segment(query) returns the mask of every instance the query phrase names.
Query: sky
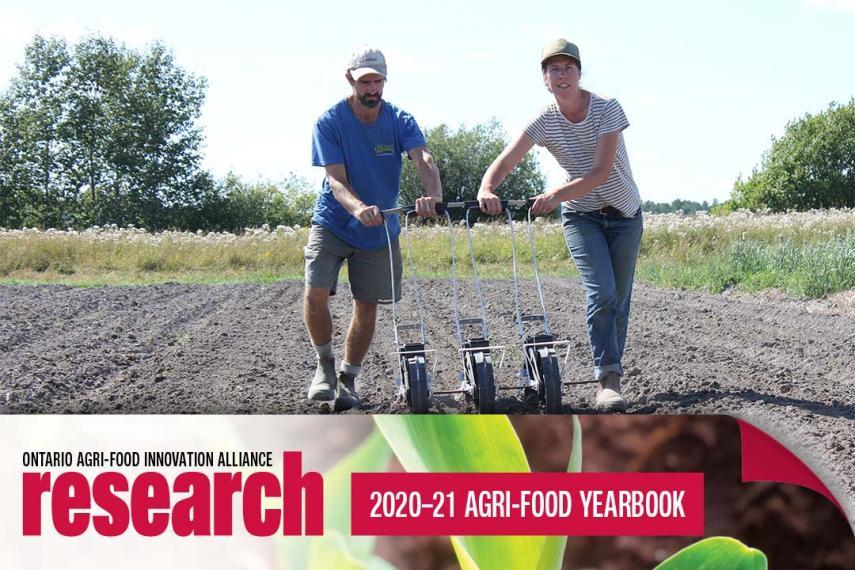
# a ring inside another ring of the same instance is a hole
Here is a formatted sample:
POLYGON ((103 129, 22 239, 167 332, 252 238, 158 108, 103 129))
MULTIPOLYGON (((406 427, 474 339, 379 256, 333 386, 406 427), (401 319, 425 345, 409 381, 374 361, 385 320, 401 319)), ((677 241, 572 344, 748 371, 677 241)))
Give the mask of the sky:
MULTIPOLYGON (((306 1, 295 3, 252 0, 224 3, 150 0, 146 2, 5 0, 0 7, 0 91, 6 90, 34 35, 62 37, 73 44, 89 33, 110 36, 134 49, 144 49, 157 40, 172 50, 178 66, 209 81, 200 124, 205 132, 204 166, 219 178, 230 171, 249 180, 281 180, 293 172, 318 185, 324 172, 310 165, 311 129, 316 117, 350 92, 343 73, 350 51, 368 44, 384 51, 390 72, 383 97, 414 115, 421 127, 474 125, 496 117, 512 137, 552 99, 543 84, 539 64, 540 48, 551 39, 562 36, 579 45, 583 67, 582 87, 619 100, 631 124, 624 134, 634 176, 644 200, 727 200, 737 176, 747 177, 789 121, 825 110, 831 101, 848 102, 855 94, 855 0, 752 0, 709 2, 615 0, 608 2, 526 0, 509 7, 493 2, 306 1)), ((546 151, 535 150, 549 185, 562 181, 561 170, 546 151)))

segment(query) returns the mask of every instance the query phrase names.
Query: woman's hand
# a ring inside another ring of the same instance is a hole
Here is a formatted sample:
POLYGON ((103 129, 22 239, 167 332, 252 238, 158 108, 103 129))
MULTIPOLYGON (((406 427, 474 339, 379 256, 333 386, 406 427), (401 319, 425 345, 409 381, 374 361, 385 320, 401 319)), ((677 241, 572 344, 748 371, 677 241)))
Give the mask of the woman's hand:
POLYGON ((558 197, 556 192, 551 191, 542 194, 536 197, 534 203, 531 208, 531 214, 537 216, 550 214, 560 205, 561 201, 558 197))
POLYGON ((478 191, 477 199, 481 210, 485 213, 492 215, 497 215, 501 213, 503 208, 502 209, 501 199, 496 195, 491 192, 482 190, 478 191))
POLYGON ((436 204, 438 201, 435 197, 428 196, 417 198, 415 204, 415 210, 417 215, 421 217, 431 217, 436 215, 436 204))

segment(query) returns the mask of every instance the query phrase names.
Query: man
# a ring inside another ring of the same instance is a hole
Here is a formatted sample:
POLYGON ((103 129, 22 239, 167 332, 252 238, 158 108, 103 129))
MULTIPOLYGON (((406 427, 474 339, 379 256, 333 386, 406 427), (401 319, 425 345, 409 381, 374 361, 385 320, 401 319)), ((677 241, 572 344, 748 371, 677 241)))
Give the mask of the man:
POLYGON ((317 368, 309 389, 308 398, 315 401, 335 401, 334 408, 338 412, 359 405, 355 381, 374 334, 377 304, 392 302, 392 272, 396 301, 400 299, 401 257, 398 239, 400 228, 398 216, 389 216, 387 222, 391 239, 394 272, 390 271, 390 258, 381 210, 396 207, 404 152, 412 159, 426 195, 416 200, 415 207, 418 216, 435 216, 435 205, 442 197, 440 175, 414 117, 381 98, 388 73, 385 58, 379 50, 362 48, 351 55, 345 76, 352 90, 350 95, 322 114, 313 128, 312 164, 326 168, 323 189, 316 203, 305 256, 304 318, 311 341, 317 353, 317 368), (346 258, 354 310, 345 341, 344 359, 337 375, 332 347, 332 321, 328 306, 328 296, 335 294, 339 269, 346 258))

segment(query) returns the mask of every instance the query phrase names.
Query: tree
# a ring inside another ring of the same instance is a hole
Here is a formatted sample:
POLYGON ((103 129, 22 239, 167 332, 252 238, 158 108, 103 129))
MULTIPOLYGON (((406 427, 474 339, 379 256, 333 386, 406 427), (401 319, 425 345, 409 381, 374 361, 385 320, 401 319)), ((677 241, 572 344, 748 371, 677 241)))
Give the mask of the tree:
MULTIPOLYGON (((483 176, 492 161, 498 156, 508 143, 507 139, 499 123, 495 119, 483 124, 478 124, 471 128, 461 127, 453 132, 445 123, 426 131, 426 142, 432 153, 440 173, 445 201, 475 200, 483 176)), ((528 154, 516 169, 509 174, 502 184, 500 192, 503 199, 525 199, 542 193, 546 184, 533 154, 528 154)), ((403 204, 411 204, 424 193, 419 177, 410 161, 405 161, 401 183, 401 191, 399 201, 403 204)))
POLYGON ((285 180, 279 183, 264 181, 248 183, 233 173, 229 173, 218 185, 217 192, 218 198, 203 207, 203 213, 210 222, 209 227, 222 230, 235 231, 267 225, 272 228, 281 225, 293 226, 294 225, 307 226, 312 215, 317 194, 306 180, 294 174, 290 174, 285 180))
MULTIPOLYGON (((120 109, 122 129, 114 131, 114 140, 120 143, 112 148, 112 161, 127 188, 126 202, 130 211, 134 212, 147 227, 163 227, 170 224, 168 212, 177 208, 191 207, 200 203, 205 185, 200 184, 203 136, 201 130, 195 123, 200 116, 206 82, 182 70, 175 65, 172 55, 161 45, 156 44, 135 63, 129 78, 129 95, 120 109)), ((115 122, 110 126, 115 129, 120 123, 115 122)))
POLYGON ((125 143, 121 132, 133 130, 134 124, 122 124, 127 120, 124 102, 129 99, 129 77, 133 65, 132 56, 111 40, 92 36, 74 48, 74 55, 65 72, 65 104, 67 116, 62 129, 65 148, 61 162, 72 195, 76 198, 77 206, 76 224, 83 225, 115 223, 123 226, 128 224, 121 191, 122 179, 115 156, 125 143))
POLYGON ((209 174, 201 169, 203 135, 197 124, 207 82, 177 67, 169 50, 157 43, 141 54, 109 38, 91 36, 69 50, 64 41, 35 37, 8 91, 0 97, 0 226, 37 225, 45 227, 62 227, 112 223, 158 229, 188 222, 188 212, 211 198, 214 186, 209 174))
POLYGON ((808 115, 787 124, 785 134, 779 139, 773 138, 771 149, 764 154, 760 167, 755 169, 747 180, 737 179, 732 190, 730 208, 768 208, 776 211, 842 207, 855 208, 855 98, 846 105, 831 103, 828 109, 816 115, 808 115))
POLYGON ((57 160, 58 155, 62 152, 61 125, 63 118, 62 99, 63 93, 62 74, 69 61, 67 47, 63 40, 47 40, 37 36, 26 51, 25 62, 18 69, 18 75, 12 82, 8 92, 0 100, 0 197, 2 205, 0 225, 15 227, 23 225, 36 225, 45 219, 55 222, 62 218, 64 193, 57 160))
POLYGON ((5 100, 0 99, 0 226, 19 227, 23 226, 23 211, 26 200, 23 189, 31 187, 28 183, 22 183, 21 178, 25 174, 20 167, 21 144, 18 137, 13 137, 12 134, 17 132, 18 128, 11 128, 15 123, 15 117, 5 100))

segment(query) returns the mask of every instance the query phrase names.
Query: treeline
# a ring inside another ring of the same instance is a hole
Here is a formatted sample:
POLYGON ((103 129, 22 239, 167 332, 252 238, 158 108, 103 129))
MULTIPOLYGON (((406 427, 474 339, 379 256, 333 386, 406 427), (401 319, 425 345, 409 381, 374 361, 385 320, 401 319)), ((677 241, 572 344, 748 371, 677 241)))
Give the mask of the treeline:
POLYGON ((642 201, 642 211, 652 213, 674 213, 678 212, 689 213, 694 213, 700 211, 708 211, 719 206, 719 202, 716 198, 711 202, 704 201, 699 203, 699 202, 688 200, 676 199, 669 203, 665 202, 642 201))
MULTIPOLYGON (((158 42, 143 51, 132 50, 110 38, 91 36, 71 46, 63 40, 35 36, 15 77, 0 95, 0 227, 80 228, 112 224, 150 229, 237 230, 248 227, 307 224, 317 191, 304 180, 293 175, 280 182, 247 182, 232 174, 218 181, 202 167, 203 133, 198 123, 207 85, 205 79, 177 67, 171 52, 158 42)), ((770 208, 776 210, 855 206, 855 101, 845 105, 831 104, 825 112, 793 121, 747 180, 737 179, 730 199, 723 204, 677 200, 669 204, 644 202, 644 211, 655 212, 770 208)), ((482 174, 507 143, 507 137, 496 120, 454 130, 443 124, 426 130, 426 138, 438 164, 447 200, 474 200, 482 174)), ((511 200, 540 194, 547 185, 532 153, 503 182, 502 196, 511 200)), ((401 186, 401 203, 411 203, 423 190, 410 161, 405 162, 401 186)))

